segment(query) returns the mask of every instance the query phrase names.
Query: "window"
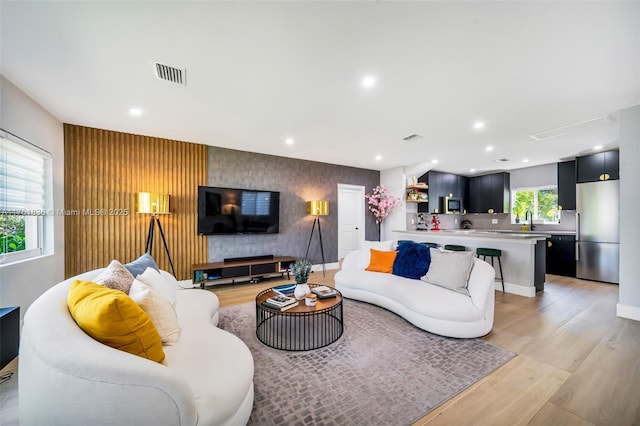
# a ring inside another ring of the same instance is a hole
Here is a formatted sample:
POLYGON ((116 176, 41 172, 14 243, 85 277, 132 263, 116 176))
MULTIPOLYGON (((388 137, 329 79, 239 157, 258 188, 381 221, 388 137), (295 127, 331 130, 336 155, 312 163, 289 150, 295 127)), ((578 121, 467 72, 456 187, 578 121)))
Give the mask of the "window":
POLYGON ((511 209, 512 215, 512 223, 527 222, 531 220, 529 213, 533 213, 533 220, 538 223, 551 224, 555 224, 559 223, 560 215, 558 208, 558 201, 557 186, 545 186, 547 187, 523 188, 517 188, 512 190, 512 205, 511 209))
POLYGON ((41 255, 43 251, 43 234, 45 223, 45 216, 50 206, 49 202, 51 181, 51 158, 50 154, 7 132, 0 129, 0 264, 41 255))

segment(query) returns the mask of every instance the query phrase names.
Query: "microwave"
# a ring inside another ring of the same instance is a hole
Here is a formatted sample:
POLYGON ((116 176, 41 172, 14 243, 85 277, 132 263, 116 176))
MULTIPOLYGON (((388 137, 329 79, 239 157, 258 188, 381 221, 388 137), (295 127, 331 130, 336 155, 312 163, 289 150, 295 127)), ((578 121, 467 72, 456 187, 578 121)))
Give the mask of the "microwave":
POLYGON ((461 200, 460 198, 450 197, 444 197, 444 199, 443 212, 447 214, 456 213, 460 213, 462 210, 462 205, 461 200))

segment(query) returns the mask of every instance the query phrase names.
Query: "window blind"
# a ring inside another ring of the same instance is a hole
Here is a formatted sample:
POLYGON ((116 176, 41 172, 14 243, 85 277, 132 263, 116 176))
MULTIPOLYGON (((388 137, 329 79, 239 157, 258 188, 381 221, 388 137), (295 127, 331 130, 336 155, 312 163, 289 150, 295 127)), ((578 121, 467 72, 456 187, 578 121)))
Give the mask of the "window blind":
POLYGON ((0 130, 0 214, 13 214, 26 216, 33 215, 43 215, 46 208, 46 171, 47 163, 51 158, 50 154, 5 131, 0 130))

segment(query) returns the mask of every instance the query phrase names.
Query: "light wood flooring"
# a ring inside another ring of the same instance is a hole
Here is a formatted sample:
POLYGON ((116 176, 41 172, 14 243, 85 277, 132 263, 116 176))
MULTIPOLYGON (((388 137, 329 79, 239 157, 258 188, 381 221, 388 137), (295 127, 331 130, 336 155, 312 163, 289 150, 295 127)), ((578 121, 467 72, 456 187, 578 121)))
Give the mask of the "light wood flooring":
MULTIPOLYGON (((496 311, 493 331, 483 339, 515 352, 519 355, 482 380, 445 403, 418 421, 417 425, 640 425, 640 322, 618 318, 615 314, 618 297, 618 286, 548 275, 545 290, 532 299, 496 291, 496 311)), ((253 301, 259 290, 289 281, 285 280, 269 280, 258 284, 225 285, 207 288, 218 295, 222 307, 253 301)), ((13 377, 10 381, 0 386, 0 421, 2 425, 17 424, 17 377, 13 377)), ((325 279, 320 272, 313 272, 310 282, 333 286, 334 271, 328 271, 325 279)), ((17 364, 15 360, 1 371, 17 370, 17 364)))
MULTIPOLYGON (((551 275, 546 275, 545 290, 532 299, 496 291, 496 306, 494 328, 484 339, 518 354, 515 358, 485 378, 431 412, 414 425, 640 425, 640 322, 619 318, 615 315, 619 286, 551 275)), ((218 295, 222 306, 251 302, 260 290, 288 281, 284 280, 271 280, 263 283, 247 285, 228 285, 210 288, 218 295)), ((320 272, 313 272, 310 282, 333 286, 333 276, 336 271, 328 271, 325 279, 320 272)))

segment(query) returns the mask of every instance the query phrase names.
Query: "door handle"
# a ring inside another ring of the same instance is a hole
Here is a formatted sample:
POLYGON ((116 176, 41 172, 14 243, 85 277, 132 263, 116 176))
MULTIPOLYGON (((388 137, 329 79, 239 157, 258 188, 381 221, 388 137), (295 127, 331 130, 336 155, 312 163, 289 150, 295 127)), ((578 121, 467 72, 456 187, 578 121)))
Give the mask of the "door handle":
POLYGON ((581 260, 579 258, 579 249, 578 242, 576 242, 575 245, 575 260, 577 261, 581 260))
POLYGON ((576 213, 576 240, 579 241, 580 239, 580 213, 576 213))

